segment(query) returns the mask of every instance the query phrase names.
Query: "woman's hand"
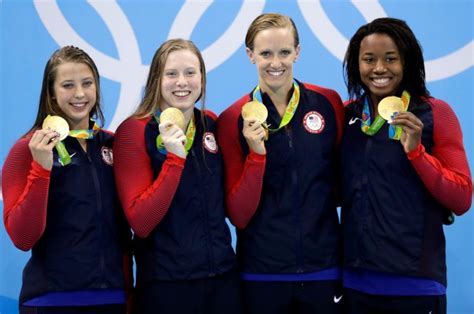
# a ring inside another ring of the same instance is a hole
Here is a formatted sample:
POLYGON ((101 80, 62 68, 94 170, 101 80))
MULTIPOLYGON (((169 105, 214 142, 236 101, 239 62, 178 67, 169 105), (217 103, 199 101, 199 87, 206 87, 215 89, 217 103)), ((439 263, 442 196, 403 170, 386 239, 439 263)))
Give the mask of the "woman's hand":
POLYGON ((394 117, 393 118, 391 124, 395 126, 401 126, 402 130, 400 141, 403 146, 406 153, 408 153, 416 149, 421 142, 421 138, 423 129, 423 124, 421 120, 416 117, 413 113, 409 112, 401 112, 394 117))
POLYGON ((261 122, 256 119, 252 118, 247 120, 244 119, 243 124, 243 128, 242 132, 250 149, 254 152, 261 155, 265 155, 266 151, 264 143, 265 137, 266 139, 267 132, 261 124, 261 122))
POLYGON ((186 137, 182 129, 181 129, 176 125, 170 122, 166 122, 159 125, 159 130, 162 137, 163 143, 167 151, 185 159, 186 157, 186 151, 184 145, 186 141, 186 137))
POLYGON ((59 135, 56 131, 48 130, 36 130, 33 135, 29 142, 28 146, 31 152, 33 159, 42 166, 45 170, 51 170, 53 163, 53 153, 52 151, 54 147, 59 141, 59 135))

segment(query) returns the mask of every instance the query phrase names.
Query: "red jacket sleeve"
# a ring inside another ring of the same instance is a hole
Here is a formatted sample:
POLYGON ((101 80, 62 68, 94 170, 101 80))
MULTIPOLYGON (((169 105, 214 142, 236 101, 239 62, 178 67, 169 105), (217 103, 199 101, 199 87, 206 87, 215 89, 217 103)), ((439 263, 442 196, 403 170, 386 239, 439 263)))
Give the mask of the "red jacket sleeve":
POLYGON ((184 166, 185 160, 169 152, 157 178, 153 180, 153 171, 150 158, 146 150, 145 135, 145 127, 148 119, 139 119, 129 118, 120 125, 115 134, 114 149, 114 169, 118 193, 128 221, 136 235, 143 238, 148 236, 161 221, 167 212, 178 186, 184 166))
POLYGON ((433 136, 434 144, 431 155, 427 153, 421 143, 416 150, 408 153, 408 157, 427 188, 438 201, 457 215, 462 215, 470 208, 472 200, 472 180, 462 139, 462 132, 458 120, 450 106, 444 102, 434 99, 428 99, 432 103, 433 119, 433 136))
POLYGON ((2 187, 4 202, 4 223, 7 231, 15 246, 22 250, 26 251, 31 249, 41 237, 45 229, 46 223, 49 185, 50 179, 50 171, 45 169, 35 161, 33 161, 28 145, 30 138, 28 137, 19 140, 13 147, 8 155, 3 167, 2 174, 2 187))
POLYGON ((240 136, 241 130, 238 129, 238 121, 242 107, 248 99, 248 97, 244 97, 221 114, 218 120, 217 129, 217 139, 223 155, 225 168, 225 184, 227 211, 231 221, 237 228, 245 228, 257 209, 260 199, 262 188, 266 157, 252 152, 244 156, 240 141, 240 136))

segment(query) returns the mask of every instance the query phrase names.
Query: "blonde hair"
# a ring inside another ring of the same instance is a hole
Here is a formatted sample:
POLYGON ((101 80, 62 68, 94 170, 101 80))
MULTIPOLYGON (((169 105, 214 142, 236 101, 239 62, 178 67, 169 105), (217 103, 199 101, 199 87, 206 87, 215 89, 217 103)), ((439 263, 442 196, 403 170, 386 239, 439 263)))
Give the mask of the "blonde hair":
POLYGON ((257 34, 262 31, 267 29, 274 28, 289 28, 292 30, 294 38, 294 45, 296 48, 299 44, 299 37, 298 32, 296 26, 294 22, 290 17, 276 13, 266 13, 258 16, 251 24, 248 29, 245 40, 246 47, 253 51, 254 45, 254 41, 257 34))

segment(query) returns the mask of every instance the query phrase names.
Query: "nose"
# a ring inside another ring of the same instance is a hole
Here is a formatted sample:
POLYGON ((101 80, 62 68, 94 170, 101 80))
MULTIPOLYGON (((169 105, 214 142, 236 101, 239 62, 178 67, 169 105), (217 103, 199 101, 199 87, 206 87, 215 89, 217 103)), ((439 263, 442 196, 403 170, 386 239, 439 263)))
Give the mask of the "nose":
POLYGON ((76 87, 75 93, 74 96, 76 99, 80 99, 84 97, 85 93, 84 95, 84 91, 82 87, 82 86, 78 85, 80 86, 76 87))
POLYGON ((281 62, 280 58, 276 55, 272 58, 271 63, 271 67, 275 68, 279 68, 281 66, 281 62))
POLYGON ((187 85, 187 83, 186 79, 184 75, 180 74, 177 78, 176 83, 178 87, 183 87, 187 85))
POLYGON ((375 66, 374 71, 378 73, 382 73, 386 71, 386 67, 383 61, 381 59, 379 62, 378 60, 375 66))

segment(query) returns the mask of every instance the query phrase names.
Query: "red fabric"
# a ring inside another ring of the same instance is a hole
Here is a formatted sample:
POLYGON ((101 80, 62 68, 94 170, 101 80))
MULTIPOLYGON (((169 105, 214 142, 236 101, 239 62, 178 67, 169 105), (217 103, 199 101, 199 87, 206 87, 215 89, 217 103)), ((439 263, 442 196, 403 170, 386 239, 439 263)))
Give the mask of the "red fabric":
POLYGON ((147 152, 145 140, 145 127, 150 118, 138 119, 130 118, 123 122, 116 131, 114 145, 114 170, 118 193, 128 221, 136 235, 143 238, 148 236, 161 221, 167 212, 178 186, 184 166, 185 160, 171 153, 167 153, 167 157, 157 178, 153 180, 153 171, 150 158, 147 152))
POLYGON ((28 145, 30 137, 19 139, 9 153, 4 164, 2 172, 2 186, 4 202, 4 223, 7 231, 15 246, 20 249, 25 251, 30 250, 41 237, 46 227, 46 221, 48 196, 50 177, 50 171, 45 169, 35 161, 33 161, 28 145))
POLYGON ((222 113, 218 120, 217 131, 217 139, 224 158, 225 170, 225 181, 226 199, 228 215, 232 223, 239 228, 245 228, 252 217, 254 215, 260 201, 266 159, 265 155, 259 155, 251 151, 245 159, 240 143, 240 135, 241 130, 238 129, 238 121, 241 111, 242 106, 250 99, 246 96, 241 99, 222 113))
POLYGON ((314 85, 306 83, 303 85, 308 89, 316 92, 323 95, 328 99, 332 106, 335 112, 335 116, 337 125, 337 138, 336 143, 338 147, 341 142, 343 134, 345 117, 344 106, 340 97, 338 93, 333 90, 314 85))
POLYGON ((462 133, 459 122, 449 105, 442 101, 430 98, 428 101, 432 104, 433 120, 433 136, 434 144, 431 155, 426 152, 424 147, 420 144, 416 150, 407 154, 409 159, 427 188, 438 201, 457 215, 462 215, 470 208, 472 200, 472 180, 462 139, 462 133))

